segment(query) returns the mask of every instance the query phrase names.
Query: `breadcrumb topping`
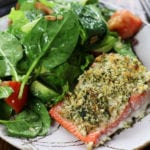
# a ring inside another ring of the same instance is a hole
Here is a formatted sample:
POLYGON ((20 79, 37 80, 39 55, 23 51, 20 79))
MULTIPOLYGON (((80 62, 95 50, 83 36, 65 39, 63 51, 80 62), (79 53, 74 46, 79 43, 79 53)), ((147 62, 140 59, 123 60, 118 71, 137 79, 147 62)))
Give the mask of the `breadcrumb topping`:
POLYGON ((65 98, 60 114, 64 117, 68 119, 78 126, 78 130, 85 136, 92 131, 94 131, 98 128, 99 129, 104 127, 111 122, 115 121, 116 119, 123 110, 128 103, 130 96, 134 94, 140 94, 144 91, 149 89, 148 82, 150 79, 150 74, 138 59, 120 55, 111 53, 112 54, 103 54, 96 58, 92 66, 79 77, 79 81, 73 92, 68 94, 65 98))

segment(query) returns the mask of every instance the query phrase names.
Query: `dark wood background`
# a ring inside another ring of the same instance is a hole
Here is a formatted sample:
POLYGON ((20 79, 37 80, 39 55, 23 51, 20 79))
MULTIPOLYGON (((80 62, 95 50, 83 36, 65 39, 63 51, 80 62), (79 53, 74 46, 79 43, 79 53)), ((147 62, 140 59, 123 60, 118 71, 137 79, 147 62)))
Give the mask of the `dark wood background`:
MULTIPOLYGON (((115 5, 121 6, 123 8, 130 10, 138 16, 139 16, 144 20, 146 21, 145 13, 141 5, 140 4, 139 0, 101 0, 108 3, 109 2, 115 5)), ((14 147, 9 144, 1 139, 0 140, 0 150, 16 150, 18 149, 14 147)), ((3 12, 4 14, 4 6, 3 8, 1 4, 0 5, 0 15, 1 17, 3 12)), ((147 150, 145 149, 150 150, 150 147, 144 147, 146 148, 141 148, 145 150, 147 150)), ((0 0, 0 1, 1 2, 3 1, 0 0)), ((7 11, 8 13, 8 10, 7 11)))

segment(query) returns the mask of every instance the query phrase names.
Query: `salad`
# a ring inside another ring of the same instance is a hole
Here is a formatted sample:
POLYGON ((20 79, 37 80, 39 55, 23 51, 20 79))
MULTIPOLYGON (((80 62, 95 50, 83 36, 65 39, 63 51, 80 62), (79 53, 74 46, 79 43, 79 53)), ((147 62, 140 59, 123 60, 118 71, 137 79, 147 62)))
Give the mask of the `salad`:
POLYGON ((52 107, 62 100, 65 95, 70 91, 72 91, 77 83, 79 77, 93 62, 96 56, 110 52, 122 55, 128 55, 131 57, 136 57, 132 49, 132 37, 140 28, 142 24, 142 20, 125 10, 115 11, 102 7, 97 0, 84 0, 73 2, 75 1, 56 0, 52 1, 44 0, 18 0, 16 7, 11 9, 11 13, 7 16, 10 20, 8 28, 6 31, 0 32, 0 91, 0 123, 6 126, 7 130, 7 134, 11 136, 32 138, 40 136, 46 135, 51 125, 51 117, 48 112, 52 107))

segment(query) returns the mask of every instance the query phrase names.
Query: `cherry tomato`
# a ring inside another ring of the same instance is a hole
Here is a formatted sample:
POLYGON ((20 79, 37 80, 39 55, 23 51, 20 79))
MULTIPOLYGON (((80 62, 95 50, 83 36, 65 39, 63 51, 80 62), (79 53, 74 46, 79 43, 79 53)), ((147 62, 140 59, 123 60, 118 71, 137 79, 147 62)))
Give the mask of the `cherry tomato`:
POLYGON ((7 86, 11 87, 14 91, 9 97, 5 99, 5 102, 14 109, 16 113, 19 113, 23 108, 26 104, 27 103, 28 91, 28 86, 25 86, 24 91, 22 96, 23 97, 19 99, 18 96, 20 89, 21 84, 20 82, 12 81, 5 81, 1 83, 1 85, 6 86, 7 86))
POLYGON ((131 37, 139 30, 142 25, 142 20, 138 17, 131 13, 130 11, 126 10, 119 10, 117 11, 113 14, 108 22, 108 26, 111 31, 115 31, 119 33, 118 34, 123 38, 121 39, 126 39, 131 37))

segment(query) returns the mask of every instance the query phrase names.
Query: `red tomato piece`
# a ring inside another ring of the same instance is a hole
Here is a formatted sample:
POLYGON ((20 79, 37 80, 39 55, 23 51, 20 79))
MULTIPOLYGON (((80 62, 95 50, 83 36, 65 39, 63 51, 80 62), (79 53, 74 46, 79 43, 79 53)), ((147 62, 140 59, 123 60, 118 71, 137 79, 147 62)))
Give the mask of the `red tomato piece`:
POLYGON ((118 34, 123 38, 121 39, 126 39, 131 37, 136 34, 142 25, 142 20, 138 17, 131 13, 130 11, 126 10, 119 10, 117 11, 113 14, 108 22, 108 26, 111 31, 115 31, 119 33, 118 34))
POLYGON ((28 92, 28 86, 26 86, 24 87, 24 91, 21 99, 18 98, 18 94, 19 94, 21 84, 20 82, 12 81, 5 81, 1 83, 1 85, 6 86, 7 86, 11 87, 14 91, 9 97, 5 99, 5 102, 14 109, 16 113, 19 113, 23 108, 27 102, 28 92))

